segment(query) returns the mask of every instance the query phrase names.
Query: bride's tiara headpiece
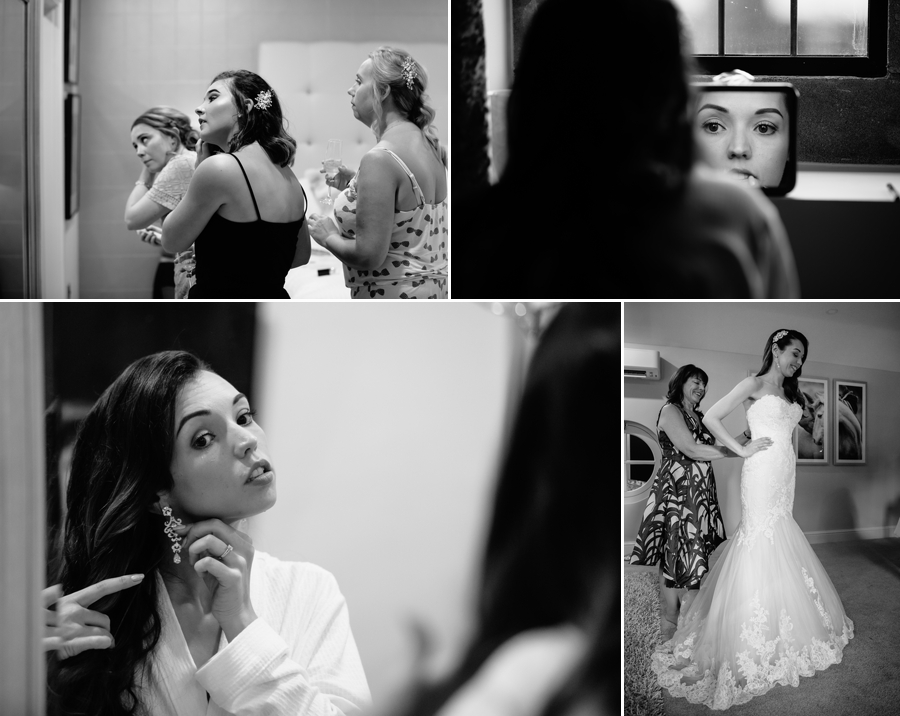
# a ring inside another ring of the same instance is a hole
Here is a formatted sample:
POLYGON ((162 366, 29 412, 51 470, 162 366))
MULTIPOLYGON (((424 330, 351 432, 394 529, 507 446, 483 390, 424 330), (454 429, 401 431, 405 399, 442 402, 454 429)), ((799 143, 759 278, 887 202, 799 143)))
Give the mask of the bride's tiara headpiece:
POLYGON ((782 330, 780 331, 774 335, 772 343, 774 344, 776 343, 789 333, 788 332, 787 330, 782 330))
POLYGON ((272 90, 266 90, 260 92, 257 96, 254 108, 262 110, 267 110, 272 104, 272 90))

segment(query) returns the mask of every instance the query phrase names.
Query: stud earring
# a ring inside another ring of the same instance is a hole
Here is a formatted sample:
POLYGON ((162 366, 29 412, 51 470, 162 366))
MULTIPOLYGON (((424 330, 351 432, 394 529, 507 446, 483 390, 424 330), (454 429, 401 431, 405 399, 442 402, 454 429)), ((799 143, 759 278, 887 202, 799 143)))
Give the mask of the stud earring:
POLYGON ((180 553, 182 546, 182 538, 174 532, 174 528, 183 527, 182 520, 172 517, 172 508, 167 505, 162 508, 163 515, 169 518, 164 528, 165 534, 169 537, 172 542, 172 550, 174 554, 174 563, 181 563, 180 553))

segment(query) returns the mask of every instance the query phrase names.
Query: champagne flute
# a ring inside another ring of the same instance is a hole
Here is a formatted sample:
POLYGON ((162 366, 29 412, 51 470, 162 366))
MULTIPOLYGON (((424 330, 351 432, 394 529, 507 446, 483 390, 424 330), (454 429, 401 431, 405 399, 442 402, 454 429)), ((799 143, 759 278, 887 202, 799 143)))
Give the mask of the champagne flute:
MULTIPOLYGON (((337 139, 331 139, 327 141, 326 154, 324 164, 325 174, 327 179, 333 179, 338 173, 341 162, 341 142, 337 139)), ((333 200, 331 197, 331 185, 328 185, 328 194, 327 199, 323 199, 322 202, 326 207, 333 207, 333 200)))

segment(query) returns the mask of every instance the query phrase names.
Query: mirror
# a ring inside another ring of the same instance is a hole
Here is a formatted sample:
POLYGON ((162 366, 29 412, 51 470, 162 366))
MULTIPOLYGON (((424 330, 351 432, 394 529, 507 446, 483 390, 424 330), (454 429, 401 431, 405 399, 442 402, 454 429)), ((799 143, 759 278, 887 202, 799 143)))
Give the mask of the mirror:
POLYGON ((652 430, 641 424, 634 421, 625 420, 623 437, 624 443, 624 490, 627 503, 644 501, 648 492, 652 486, 654 478, 660 466, 662 455, 656 434, 652 430))
POLYGON ((709 165, 753 186, 760 186, 768 196, 784 196, 795 187, 796 179, 797 105, 798 93, 792 84, 752 82, 744 85, 729 85, 718 83, 693 83, 696 90, 695 107, 692 113, 699 155, 709 165))

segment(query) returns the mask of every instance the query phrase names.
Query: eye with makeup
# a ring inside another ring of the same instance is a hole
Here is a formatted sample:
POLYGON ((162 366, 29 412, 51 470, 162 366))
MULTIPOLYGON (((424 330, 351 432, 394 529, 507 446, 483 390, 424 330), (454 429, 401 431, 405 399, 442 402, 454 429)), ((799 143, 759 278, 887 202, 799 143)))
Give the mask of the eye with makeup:
MULTIPOLYGON (((192 438, 191 447, 198 450, 202 450, 210 446, 215 441, 215 434, 209 431, 204 431, 192 438)), ((255 422, 254 416, 257 414, 255 410, 248 409, 239 413, 236 419, 237 424, 243 427, 247 427, 255 422)))
POLYGON ((714 119, 704 121, 701 126, 707 133, 712 134, 721 134, 725 128, 723 124, 719 121, 714 119))

